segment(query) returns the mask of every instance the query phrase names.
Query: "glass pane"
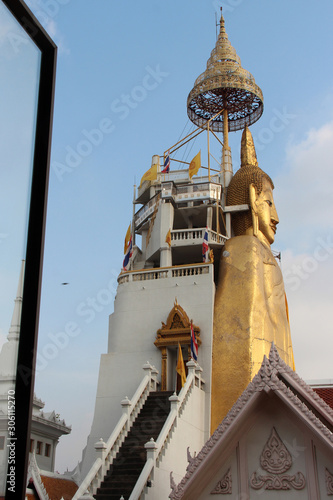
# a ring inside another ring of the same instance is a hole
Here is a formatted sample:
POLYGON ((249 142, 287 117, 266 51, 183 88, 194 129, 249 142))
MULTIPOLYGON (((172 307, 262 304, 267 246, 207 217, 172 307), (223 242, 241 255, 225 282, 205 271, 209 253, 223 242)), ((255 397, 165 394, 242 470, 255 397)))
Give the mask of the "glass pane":
POLYGON ((22 259, 25 259, 27 230, 34 149, 37 108, 40 72, 41 52, 8 10, 4 4, 0 1, 0 145, 1 149, 0 160, 0 292, 0 347, 6 339, 10 326, 19 279, 22 259))

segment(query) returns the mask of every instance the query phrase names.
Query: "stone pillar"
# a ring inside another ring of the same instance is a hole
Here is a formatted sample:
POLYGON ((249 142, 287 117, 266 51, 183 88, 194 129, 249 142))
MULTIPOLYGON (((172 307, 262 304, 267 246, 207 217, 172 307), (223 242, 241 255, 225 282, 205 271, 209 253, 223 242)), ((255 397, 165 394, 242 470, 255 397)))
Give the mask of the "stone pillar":
MULTIPOLYGON (((55 439, 53 442, 52 451, 51 463, 51 467, 50 468, 51 472, 54 472, 55 466, 55 462, 56 448, 59 442, 59 439, 55 439)), ((36 443, 34 441, 34 445, 33 446, 35 450, 36 443)))
POLYGON ((224 188, 228 187, 228 186, 233 175, 232 159, 231 154, 231 148, 228 146, 224 146, 223 149, 222 154, 223 158, 222 159, 223 163, 222 182, 221 182, 224 188))
POLYGON ((153 366, 152 371, 151 386, 151 390, 155 392, 156 390, 157 392, 157 377, 159 373, 155 366, 153 366))
POLYGON ((106 455, 106 448, 107 448, 106 444, 101 437, 100 439, 96 444, 95 442, 96 459, 99 458, 102 460, 102 476, 104 477, 106 473, 105 459, 106 455))
POLYGON ((151 438, 144 446, 147 451, 147 459, 148 461, 151 457, 155 462, 155 457, 157 448, 157 444, 155 442, 153 438, 151 438))
POLYGON ((191 359, 190 361, 186 363, 186 365, 188 369, 188 375, 194 374, 196 369, 197 364, 196 363, 195 361, 191 359))
POLYGON ((212 207, 208 207, 207 210, 207 215, 206 226, 210 229, 212 229, 213 211, 213 209, 212 207))
POLYGON ((179 401, 180 401, 179 397, 178 397, 175 392, 173 395, 169 397, 169 400, 171 404, 171 411, 175 409, 176 410, 178 410, 179 401))
POLYGON ((172 265, 172 256, 171 247, 167 247, 169 248, 161 248, 160 259, 160 267, 171 267, 172 265))
POLYGON ((226 227, 226 232, 227 237, 231 238, 231 216, 230 212, 226 212, 228 213, 225 213, 226 227))
POLYGON ((147 461, 152 458, 154 465, 150 474, 149 479, 150 483, 149 486, 152 486, 152 484, 154 480, 154 470, 156 458, 156 452, 158 447, 153 438, 151 438, 149 442, 147 442, 144 446, 146 450, 147 456, 147 461))
POLYGON ((143 366, 143 370, 145 371, 145 375, 147 375, 151 378, 153 367, 149 362, 148 360, 143 366))
POLYGON ((128 431, 130 427, 130 412, 132 403, 131 402, 127 396, 121 402, 122 409, 122 413, 127 415, 127 420, 126 425, 128 431))

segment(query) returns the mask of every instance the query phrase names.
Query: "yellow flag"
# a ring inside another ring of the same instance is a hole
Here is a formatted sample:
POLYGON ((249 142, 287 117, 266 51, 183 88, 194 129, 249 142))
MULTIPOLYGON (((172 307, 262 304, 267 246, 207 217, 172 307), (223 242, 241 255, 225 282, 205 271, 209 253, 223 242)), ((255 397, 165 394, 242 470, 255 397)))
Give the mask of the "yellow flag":
POLYGON ((157 178, 157 164, 155 164, 142 176, 140 184, 140 188, 142 184, 142 183, 147 180, 156 180, 157 178))
POLYGON ((131 224, 130 224, 126 233, 124 244, 124 254, 126 254, 128 246, 131 236, 131 224))
POLYGON ((171 231, 170 228, 166 236, 165 242, 168 243, 169 247, 171 247, 171 231))
POLYGON ((180 375, 181 379, 181 386, 183 387, 186 381, 186 374, 184 362, 181 349, 180 342, 178 345, 179 349, 178 350, 178 355, 177 368, 176 370, 179 375, 180 375))
POLYGON ((190 163, 189 170, 189 174, 190 180, 193 176, 193 175, 197 174, 201 166, 201 151, 199 151, 199 153, 194 157, 190 163))

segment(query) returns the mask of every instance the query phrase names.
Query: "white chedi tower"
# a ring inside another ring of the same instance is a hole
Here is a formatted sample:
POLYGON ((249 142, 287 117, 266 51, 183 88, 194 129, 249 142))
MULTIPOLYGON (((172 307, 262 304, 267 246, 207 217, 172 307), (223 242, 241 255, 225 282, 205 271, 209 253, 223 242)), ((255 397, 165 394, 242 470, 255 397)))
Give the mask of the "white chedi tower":
MULTIPOLYGON (((5 494, 9 447, 7 446, 10 442, 10 422, 14 414, 16 369, 20 331, 24 276, 25 262, 22 261, 21 269, 10 329, 7 337, 7 341, 3 345, 0 354, 0 496, 5 494)), ((44 402, 34 396, 33 404, 30 443, 30 452, 35 452, 38 466, 45 471, 54 471, 55 465, 55 457, 56 449, 60 436, 71 433, 71 427, 67 426, 64 420, 60 419, 58 414, 55 411, 44 413, 44 402)))
POLYGON ((159 387, 163 391, 174 391, 176 386, 176 372, 178 341, 181 345, 185 364, 190 358, 190 319, 195 324, 199 346, 198 362, 205 382, 194 405, 197 410, 188 410, 186 431, 174 438, 166 453, 170 453, 170 462, 165 471, 165 499, 169 488, 169 475, 172 470, 179 479, 185 473, 187 462, 187 447, 194 451, 199 450, 210 435, 210 406, 213 316, 215 289, 213 259, 202 263, 202 244, 207 230, 209 247, 213 250, 216 264, 226 238, 226 232, 220 212, 216 210, 216 204, 220 203, 222 187, 219 174, 190 179, 188 168, 163 174, 159 165, 156 180, 143 182, 137 193, 135 203, 141 206, 134 216, 133 225, 136 237, 141 236, 141 248, 134 246, 131 270, 120 273, 114 308, 109 320, 108 350, 101 358, 95 409, 92 426, 81 464, 81 480, 86 477, 96 458, 95 444, 102 438, 107 444, 122 414, 121 402, 127 396, 132 399, 144 375, 142 367, 146 362, 157 368, 159 387))
POLYGON ((20 327, 22 303, 24 274, 25 263, 22 261, 17 292, 14 307, 11 324, 7 338, 7 342, 3 344, 0 354, 0 495, 5 493, 8 456, 8 449, 7 445, 9 436, 8 431, 9 422, 8 418, 11 411, 11 407, 15 408, 15 400, 14 395, 18 347, 20 331, 20 327))

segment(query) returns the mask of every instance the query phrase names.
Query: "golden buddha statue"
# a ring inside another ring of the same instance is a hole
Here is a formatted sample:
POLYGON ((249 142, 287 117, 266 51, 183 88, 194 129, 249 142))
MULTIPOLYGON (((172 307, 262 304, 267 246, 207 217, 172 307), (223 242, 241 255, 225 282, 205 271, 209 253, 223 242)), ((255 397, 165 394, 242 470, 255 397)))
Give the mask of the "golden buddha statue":
POLYGON ((269 176, 259 168, 251 133, 246 126, 242 136, 241 151, 241 167, 232 178, 228 187, 227 198, 227 205, 249 205, 249 210, 235 212, 232 216, 232 225, 235 236, 227 241, 221 256, 218 283, 215 299, 214 312, 212 384, 211 429, 212 433, 259 370, 263 360, 264 355, 268 356, 273 341, 276 346, 280 356, 288 365, 294 368, 294 363, 290 332, 287 303, 281 271, 272 253, 270 245, 274 242, 276 227, 279 221, 273 198, 274 185, 269 176))

